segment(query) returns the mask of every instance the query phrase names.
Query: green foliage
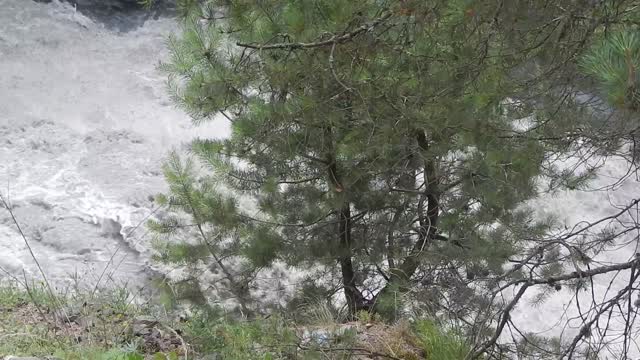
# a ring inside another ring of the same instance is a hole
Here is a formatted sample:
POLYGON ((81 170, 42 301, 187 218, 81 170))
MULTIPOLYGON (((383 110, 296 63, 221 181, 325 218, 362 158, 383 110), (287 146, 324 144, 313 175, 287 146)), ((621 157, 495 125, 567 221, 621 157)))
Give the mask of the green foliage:
MULTIPOLYGON (((219 191, 210 179, 198 177, 195 168, 196 164, 189 158, 185 160, 173 152, 164 167, 164 173, 170 188, 170 196, 160 195, 156 197, 158 203, 166 206, 172 213, 160 220, 151 220, 148 225, 157 235, 155 247, 158 251, 154 259, 162 262, 175 265, 183 265, 195 273, 203 272, 193 265, 202 262, 212 262, 211 270, 219 274, 229 285, 229 289, 244 307, 246 298, 247 281, 261 264, 268 263, 275 250, 263 245, 257 250, 239 241, 243 234, 253 230, 251 225, 240 222, 237 198, 219 191), (243 259, 237 260, 240 256, 253 260, 255 264, 250 264, 242 269, 232 269, 230 263, 237 265, 242 264, 243 259), (176 242, 170 241, 178 234, 182 234, 186 241, 176 242)), ((173 292, 177 292, 178 297, 195 299, 188 294, 180 294, 180 287, 193 294, 194 286, 182 286, 184 282, 172 288, 173 292)), ((278 236, 268 231, 260 231, 261 239, 278 236)))
POLYGON ((431 321, 422 320, 415 323, 416 335, 426 354, 426 359, 459 360, 465 359, 467 355, 471 350, 468 344, 466 344, 462 336, 453 331, 444 331, 438 327, 431 321))
POLYGON ((58 353, 58 356, 64 356, 65 359, 72 360, 78 360, 82 359, 93 360, 144 360, 144 356, 136 352, 126 350, 118 349, 113 349, 106 351, 102 350, 83 349, 73 352, 62 352, 58 353))
MULTIPOLYGON (((386 4, 377 1, 299 2, 230 2, 209 0, 186 16, 182 33, 169 39, 170 60, 161 67, 167 72, 174 101, 200 123, 223 113, 230 121, 232 133, 228 139, 196 139, 191 148, 208 176, 198 176, 192 161, 183 162, 173 154, 164 171, 171 190, 161 201, 189 217, 202 231, 189 231, 199 244, 164 245, 160 259, 171 262, 193 263, 217 256, 237 256, 246 268, 261 269, 278 260, 294 266, 320 266, 324 271, 333 269, 351 287, 345 294, 351 310, 365 305, 362 294, 367 282, 385 271, 389 283, 375 300, 378 307, 384 306, 391 287, 406 289, 416 273, 445 262, 481 267, 484 274, 501 274, 504 262, 523 248, 523 235, 530 240, 545 233, 547 223, 536 223, 515 209, 536 195, 538 177, 553 173, 544 168, 550 152, 566 150, 572 144, 557 134, 586 126, 575 116, 556 117, 556 105, 529 107, 530 124, 526 139, 553 134, 559 141, 526 141, 518 135, 505 98, 525 98, 534 86, 548 87, 547 77, 534 77, 525 86, 510 69, 538 60, 540 71, 558 65, 544 60, 548 51, 571 58, 571 51, 549 42, 527 50, 536 39, 558 35, 513 31, 521 5, 536 14, 522 26, 533 28, 552 16, 548 8, 517 1, 500 10, 498 19, 493 4, 459 0, 386 4), (239 197, 252 199, 255 209, 239 208, 239 197), (345 34, 345 41, 321 43, 333 34, 345 34), (224 9, 225 21, 213 20, 216 9, 224 9), (357 29, 377 24, 364 32, 357 29), (435 237, 450 240, 441 244, 435 237)), ((153 224, 158 233, 169 235, 188 224, 178 215, 153 224)), ((589 172, 580 176, 564 175, 558 186, 578 187, 593 175, 589 172)), ((578 26, 562 36, 578 37, 578 26)))
POLYGON ((54 356, 65 359, 116 360, 135 360, 145 358, 134 346, 126 345, 130 338, 121 335, 128 326, 128 320, 138 314, 139 309, 130 306, 129 292, 124 289, 115 289, 111 292, 98 292, 94 293, 69 291, 55 293, 55 301, 51 299, 51 293, 47 291, 44 284, 34 283, 25 288, 17 284, 1 284, 0 289, 0 356, 10 355, 21 356, 54 356), (94 326, 85 330, 78 338, 72 330, 73 323, 63 320, 70 316, 90 318, 94 326), (50 327, 54 325, 62 327, 53 333, 50 327))
MULTIPOLYGON (((289 312, 285 316, 274 314, 270 317, 239 320, 230 316, 220 308, 205 306, 195 307, 191 315, 178 321, 159 318, 161 328, 175 329, 189 350, 188 358, 218 358, 235 360, 294 359, 350 359, 364 351, 410 359, 418 359, 419 347, 436 351, 450 351, 452 347, 430 344, 434 341, 440 344, 447 335, 452 339, 451 334, 438 333, 432 325, 413 328, 388 326, 380 323, 377 315, 363 311, 359 313, 361 325, 356 327, 344 326, 335 321, 333 311, 324 304, 310 304, 305 313, 315 313, 316 317, 308 317, 304 324, 292 321, 296 315, 289 312), (416 347, 415 338, 420 338, 420 346, 416 347), (435 333, 442 337, 435 339, 435 333)), ((81 300, 90 312, 81 316, 111 313, 112 305, 119 309, 126 309, 126 313, 118 314, 119 320, 113 323, 99 322, 100 318, 93 318, 95 325, 80 332, 77 338, 72 331, 75 325, 59 323, 62 328, 55 332, 50 331, 51 319, 34 316, 32 299, 22 289, 12 286, 0 286, 0 356, 10 355, 27 356, 53 356, 70 360, 176 360, 184 358, 180 350, 157 352, 146 347, 140 338, 112 336, 124 332, 117 324, 128 325, 133 318, 144 310, 132 305, 125 308, 116 304, 125 292, 74 293, 70 296, 58 296, 65 307, 72 307, 76 298, 81 300)))
MULTIPOLYGON (((152 225, 161 239, 159 259, 187 267, 195 279, 203 269, 221 272, 245 311, 255 305, 250 295, 259 271, 277 263, 313 271, 310 289, 319 289, 320 301, 329 301, 338 289, 342 291, 348 320, 373 312, 387 320, 397 320, 408 306, 423 306, 433 314, 456 314, 467 323, 479 321, 475 314, 495 314, 499 296, 491 293, 505 283, 531 275, 507 265, 548 239, 553 220, 534 218, 534 211, 523 206, 545 189, 582 189, 593 179, 602 163, 589 160, 616 152, 622 143, 618 126, 603 126, 602 114, 585 104, 574 87, 585 71, 600 80, 613 102, 635 107, 639 40, 633 31, 605 38, 607 22, 619 12, 607 2, 575 2, 562 8, 527 0, 501 1, 444 0, 387 2, 373 1, 238 1, 204 0, 183 18, 182 32, 169 40, 170 59, 161 67, 166 71, 173 100, 199 124, 220 116, 228 120, 232 135, 223 139, 195 139, 188 161, 173 154, 164 169, 171 191, 158 199, 173 212, 152 225), (587 55, 580 57, 590 38, 604 38, 587 55), (567 160, 578 153, 575 165, 567 160)), ((458 334, 440 331, 429 322, 417 324, 423 346, 432 359, 463 358, 469 350, 458 334)), ((238 357, 263 341, 250 327, 225 324, 219 327, 224 344, 212 344, 212 351, 226 351, 229 358, 238 357)), ((553 252, 526 260, 526 268, 537 268, 534 276, 561 274, 565 257, 553 252)), ((337 320, 340 300, 315 312, 307 310, 303 316, 337 320)), ((489 319, 477 331, 476 341, 484 341, 491 325, 489 319)), ((540 292, 539 301, 557 288, 550 285, 540 292)))
POLYGON ((258 319, 238 321, 227 317, 213 309, 199 311, 185 323, 184 335, 200 354, 212 354, 225 359, 352 359, 369 352, 377 356, 407 359, 421 359, 423 354, 429 359, 462 359, 469 348, 455 332, 446 332, 439 330, 432 322, 420 321, 414 326, 406 326, 402 324, 391 326, 376 322, 376 315, 364 312, 359 313, 361 323, 357 326, 346 326, 318 317, 319 322, 302 324, 293 322, 275 314, 267 319, 258 319))
POLYGON ((256 360, 286 358, 288 356, 295 356, 297 339, 292 327, 285 320, 275 317, 267 320, 235 321, 225 317, 213 309, 205 309, 198 312, 190 318, 184 329, 185 335, 193 345, 196 351, 202 354, 215 354, 221 358, 233 360, 256 360))
POLYGON ((621 108, 630 108, 637 109, 640 102, 640 92, 638 88, 640 79, 639 69, 640 65, 640 38, 636 31, 620 31, 605 37, 592 46, 590 50, 582 59, 581 64, 584 71, 595 78, 602 87, 603 92, 608 98, 611 103, 621 108))
POLYGON ((156 353, 154 356, 154 360, 177 360, 179 359, 178 355, 174 352, 171 352, 167 354, 160 353, 156 353))
POLYGON ((12 308, 22 304, 31 303, 35 303, 46 308, 52 307, 56 306, 55 299, 52 299, 50 294, 47 290, 44 283, 40 282, 31 282, 27 289, 21 287, 17 284, 13 283, 5 283, 0 286, 0 307, 5 308, 12 308))

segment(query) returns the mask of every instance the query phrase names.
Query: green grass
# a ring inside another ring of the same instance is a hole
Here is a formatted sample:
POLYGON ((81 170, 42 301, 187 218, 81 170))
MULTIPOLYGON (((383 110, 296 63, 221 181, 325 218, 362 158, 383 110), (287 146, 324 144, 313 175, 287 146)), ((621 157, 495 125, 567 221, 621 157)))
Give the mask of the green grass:
POLYGON ((196 352, 203 354, 216 354, 220 359, 239 360, 277 359, 286 357, 295 358, 297 339, 290 323, 278 317, 248 321, 239 321, 228 318, 213 310, 196 312, 183 327, 184 334, 193 345, 196 352))
POLYGON ((443 331, 432 322, 420 321, 413 323, 385 324, 380 317, 365 313, 358 314, 359 321, 347 325, 341 324, 335 313, 321 306, 306 309, 300 314, 273 314, 266 318, 245 320, 230 316, 219 309, 200 307, 187 320, 169 316, 161 305, 135 305, 131 300, 131 294, 123 289, 97 293, 94 297, 90 292, 64 292, 51 295, 42 284, 32 284, 27 288, 11 285, 0 285, 0 359, 7 355, 28 356, 55 356, 61 359, 84 360, 178 360, 188 343, 189 359, 211 356, 218 359, 237 360, 304 359, 355 359, 357 355, 376 353, 403 359, 414 360, 422 359, 453 360, 463 359, 469 349, 461 336, 451 331, 443 331), (132 332, 132 325, 138 315, 153 315, 162 321, 154 328, 166 336, 174 333, 182 342, 173 348, 150 349, 145 338, 132 332), (60 309, 72 308, 80 306, 80 318, 86 321, 68 323, 60 320, 60 309), (307 319, 301 323, 293 320, 297 318, 307 319))
POLYGON ((428 359, 447 360, 459 360, 464 359, 470 349, 465 342, 463 337, 453 331, 445 331, 440 328, 430 321, 422 320, 415 323, 415 333, 418 339, 420 345, 423 349, 428 359))
POLYGON ((33 283, 26 287, 13 284, 0 284, 0 359, 7 355, 26 356, 53 356, 63 359, 128 360, 144 359, 129 329, 133 318, 138 315, 144 313, 145 309, 131 304, 130 294, 122 289, 99 293, 94 297, 91 292, 80 293, 76 292, 60 292, 53 294, 47 290, 43 284, 33 283), (69 317, 79 317, 86 319, 82 326, 72 321, 69 317))
POLYGON ((40 283, 33 283, 28 286, 28 290, 13 283, 8 283, 0 286, 0 307, 7 308, 15 307, 21 304, 30 303, 37 303, 47 307, 54 306, 54 300, 40 283))

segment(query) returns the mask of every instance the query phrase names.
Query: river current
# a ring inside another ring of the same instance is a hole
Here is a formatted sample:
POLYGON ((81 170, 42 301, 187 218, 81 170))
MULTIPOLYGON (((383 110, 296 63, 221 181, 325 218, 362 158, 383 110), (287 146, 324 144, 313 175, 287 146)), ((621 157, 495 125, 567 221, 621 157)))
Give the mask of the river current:
MULTIPOLYGON (((102 276, 103 280, 124 284, 142 283, 155 272, 149 260, 149 236, 140 224, 153 210, 151 196, 165 189, 160 167, 169 150, 197 135, 223 136, 228 131, 224 123, 214 123, 209 127, 194 129, 187 116, 173 107, 166 92, 165 77, 157 71, 157 64, 166 54, 165 41, 168 34, 176 30, 176 22, 166 15, 170 10, 149 13, 135 7, 135 1, 81 1, 77 4, 53 1, 47 3, 28 0, 0 0, 0 193, 11 202, 16 216, 38 259, 51 281, 65 284, 79 278, 88 284, 102 276)), ((3 210, 0 214, 0 265, 4 271, 23 278, 23 268, 28 276, 39 276, 33 260, 10 217, 3 210)))

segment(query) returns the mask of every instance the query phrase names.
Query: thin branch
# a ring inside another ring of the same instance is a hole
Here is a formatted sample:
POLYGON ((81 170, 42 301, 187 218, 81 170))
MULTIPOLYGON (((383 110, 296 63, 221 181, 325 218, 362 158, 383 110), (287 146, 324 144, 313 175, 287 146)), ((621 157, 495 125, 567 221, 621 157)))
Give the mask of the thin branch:
POLYGON ((346 91, 347 92, 351 92, 352 90, 351 88, 347 86, 340 80, 336 70, 335 67, 335 61, 334 54, 336 47, 337 42, 334 42, 331 48, 329 59, 329 63, 332 74, 335 79, 346 91))
POLYGON ((524 283, 530 283, 530 285, 552 284, 556 282, 584 278, 589 278, 598 275, 616 271, 630 269, 640 264, 640 255, 636 255, 636 258, 628 262, 624 263, 600 267, 588 270, 589 271, 576 271, 566 274, 557 276, 553 276, 545 278, 529 279, 522 279, 513 281, 502 287, 497 291, 500 291, 512 286, 524 283))
MULTIPOLYGON (((566 350, 560 357, 562 360, 566 355, 568 359, 572 358, 573 354, 578 344, 582 338, 587 336, 590 334, 590 330, 593 325, 600 317, 604 313, 610 309, 617 304, 619 300, 620 300, 626 296, 628 292, 632 291, 632 288, 628 287, 625 287, 617 293, 617 295, 608 301, 606 305, 601 308, 594 316, 592 320, 584 324, 581 328, 578 334, 574 338, 571 344, 566 350)), ((634 262, 634 266, 638 265, 634 262)), ((636 280, 633 278, 632 282, 636 280)), ((637 278, 638 274, 634 277, 637 278)))
POLYGON ((294 43, 257 44, 253 43, 243 43, 237 42, 236 45, 244 48, 248 48, 260 50, 281 49, 290 49, 313 48, 326 46, 335 44, 339 44, 347 42, 366 32, 372 31, 376 27, 384 22, 391 17, 392 13, 387 11, 384 15, 367 24, 361 26, 350 32, 340 36, 336 35, 327 40, 307 43, 300 42, 294 43))
POLYGON ((513 309, 522 297, 526 291, 533 283, 528 282, 523 284, 519 291, 502 312, 501 319, 495 332, 491 339, 490 339, 477 351, 472 354, 469 358, 476 359, 480 357, 490 348, 495 345, 502 331, 507 323, 510 319, 510 314, 513 309))

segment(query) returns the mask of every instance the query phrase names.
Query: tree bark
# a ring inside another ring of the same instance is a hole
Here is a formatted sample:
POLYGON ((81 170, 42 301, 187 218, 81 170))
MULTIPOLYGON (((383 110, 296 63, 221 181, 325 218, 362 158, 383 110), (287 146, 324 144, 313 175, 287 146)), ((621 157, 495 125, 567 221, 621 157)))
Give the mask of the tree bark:
MULTIPOLYGON (((420 195, 419 204, 420 213, 419 215, 420 229, 417 240, 408 254, 397 268, 390 270, 390 277, 388 282, 384 288, 377 294, 374 300, 374 304, 378 304, 379 299, 389 294, 394 287, 402 285, 410 281, 411 277, 415 274, 420 264, 420 254, 427 249, 437 234, 438 229, 439 209, 440 211, 437 167, 435 159, 428 157, 424 157, 424 171, 423 180, 425 184, 425 192, 420 195), (426 201, 426 214, 423 210, 423 205, 426 201)), ((419 147, 423 154, 427 154, 429 148, 429 144, 424 131, 420 130, 416 132, 416 140, 419 147)))
MULTIPOLYGON (((437 234, 439 215, 439 191, 438 187, 439 183, 435 160, 427 157, 424 161, 424 171, 423 180, 425 184, 425 195, 427 204, 426 217, 424 213, 419 214, 420 220, 420 231, 418 239, 411 251, 399 268, 402 275, 405 281, 409 279, 415 272, 419 265, 419 255, 426 249, 437 234)), ((423 131, 418 131, 416 136, 417 142, 421 150, 426 153, 429 147, 428 141, 423 131)))
MULTIPOLYGON (((344 294, 348 309, 349 318, 354 319, 357 312, 366 308, 364 298, 356 285, 356 273, 354 269, 352 258, 353 257, 352 244, 352 223, 350 202, 346 198, 338 212, 338 249, 337 260, 340 266, 344 294)), ((337 196, 344 196, 346 190, 339 173, 332 147, 327 153, 328 173, 328 181, 329 185, 337 196)), ((332 129, 328 126, 325 131, 331 140, 332 129)))
POLYGON ((340 247, 338 260, 340 265, 344 292, 350 317, 354 317, 358 310, 362 309, 363 305, 362 295, 358 290, 356 286, 356 277, 352 261, 351 234, 351 213, 349 204, 345 204, 339 214, 339 241, 340 247))

